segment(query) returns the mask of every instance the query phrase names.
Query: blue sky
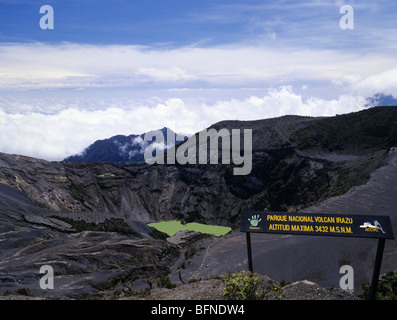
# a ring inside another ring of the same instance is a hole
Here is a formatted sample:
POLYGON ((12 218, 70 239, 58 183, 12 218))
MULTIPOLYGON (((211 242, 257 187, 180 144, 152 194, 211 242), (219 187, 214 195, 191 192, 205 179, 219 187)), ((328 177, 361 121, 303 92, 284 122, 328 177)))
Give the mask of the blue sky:
POLYGON ((0 152, 17 153, 53 160, 60 160, 69 155, 77 153, 96 140, 119 134, 139 133, 167 126, 178 132, 193 133, 221 120, 232 119, 246 120, 267 118, 290 114, 325 116, 356 111, 377 103, 375 97, 388 96, 388 101, 397 98, 397 3, 392 1, 342 0, 279 1, 163 0, 67 1, 0 0, 0 152), (39 12, 41 5, 51 5, 54 10, 54 30, 42 30, 38 24, 42 16, 39 12), (341 30, 339 20, 344 16, 338 11, 342 5, 350 5, 354 10, 354 30, 341 30))
POLYGON ((190 0, 129 0, 106 1, 102 0, 66 1, 0 0, 0 29, 2 42, 37 42, 55 43, 66 42, 101 45, 118 44, 162 45, 177 46, 198 44, 203 45, 215 45, 231 43, 254 43, 270 41, 275 34, 279 41, 325 48, 350 49, 372 48, 376 43, 388 39, 382 31, 395 29, 396 3, 391 1, 352 1, 330 0, 292 1, 190 0), (39 27, 39 8, 45 4, 51 5, 55 11, 56 29, 50 32, 44 32, 39 27), (354 31, 342 32, 338 27, 339 20, 342 16, 338 9, 344 4, 350 4, 355 12, 355 21, 356 27, 354 31))

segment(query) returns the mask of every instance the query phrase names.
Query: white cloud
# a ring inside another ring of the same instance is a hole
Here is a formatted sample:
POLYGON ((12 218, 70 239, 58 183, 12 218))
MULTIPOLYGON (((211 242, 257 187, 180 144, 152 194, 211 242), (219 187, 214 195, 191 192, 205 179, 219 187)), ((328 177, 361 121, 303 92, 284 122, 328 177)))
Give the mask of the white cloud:
POLYGON ((104 46, 67 43, 56 45, 35 43, 31 44, 0 44, 0 90, 20 90, 68 88, 123 87, 134 87, 145 84, 149 81, 163 83, 171 88, 175 86, 192 86, 199 82, 211 87, 240 86, 251 86, 273 81, 316 80, 325 80, 330 81, 341 78, 346 75, 359 72, 365 77, 395 67, 396 61, 394 56, 382 56, 376 53, 361 55, 340 51, 310 49, 297 47, 263 46, 245 46, 240 44, 212 47, 185 47, 168 49, 128 45, 108 45, 104 46))
POLYGON ((196 79, 196 77, 188 74, 183 70, 179 67, 173 66, 172 68, 168 69, 145 68, 140 68, 136 73, 137 75, 142 76, 154 81, 161 81, 159 82, 168 81, 178 81, 183 80, 188 81, 196 79))
POLYGON ((372 96, 378 93, 382 93, 386 95, 392 95, 397 98, 397 67, 394 68, 389 69, 380 73, 374 74, 367 77, 363 79, 359 78, 352 83, 351 87, 353 91, 363 95, 372 96))
MULTIPOLYGON (((361 96, 345 95, 341 96, 337 99, 325 100, 318 98, 305 98, 295 93, 290 86, 271 89, 262 97, 252 96, 245 99, 235 99, 220 101, 213 104, 198 102, 186 104, 183 99, 175 98, 162 101, 153 106, 141 105, 126 107, 121 100, 119 107, 114 101, 112 107, 101 110, 84 110, 82 105, 70 108, 51 114, 44 114, 35 112, 15 113, 5 112, 0 109, 0 151, 8 153, 14 153, 52 160, 60 160, 68 156, 79 153, 85 148, 96 140, 108 138, 117 134, 139 134, 166 126, 177 132, 188 134, 194 133, 207 127, 216 122, 224 120, 247 120, 269 118, 289 114, 320 116, 332 115, 361 110, 366 102, 361 96)), ((137 139, 134 143, 140 143, 137 139)))
POLYGON ((351 73, 344 76, 338 79, 332 81, 335 85, 345 89, 345 91, 349 93, 366 97, 371 97, 379 93, 386 95, 391 95, 397 98, 397 67, 396 67, 377 73, 373 74, 363 77, 361 73, 351 73))
POLYGON ((343 76, 342 78, 333 80, 332 82, 335 84, 340 86, 349 85, 356 83, 361 80, 362 80, 362 77, 360 73, 351 73, 343 76))

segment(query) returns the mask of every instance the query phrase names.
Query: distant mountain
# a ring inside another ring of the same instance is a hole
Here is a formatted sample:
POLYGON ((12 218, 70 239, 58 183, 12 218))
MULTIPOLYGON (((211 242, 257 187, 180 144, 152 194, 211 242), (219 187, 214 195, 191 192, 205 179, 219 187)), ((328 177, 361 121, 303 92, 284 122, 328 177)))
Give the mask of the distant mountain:
MULTIPOLYGON (((107 139, 99 140, 95 142, 85 149, 82 153, 65 158, 64 161, 73 162, 104 162, 120 164, 143 163, 144 161, 144 150, 153 142, 148 142, 144 141, 144 137, 145 133, 138 135, 132 134, 128 136, 122 135, 117 135, 107 139)), ((176 141, 177 134, 169 128, 165 127, 159 130, 163 133, 164 139, 164 143, 169 147, 173 145, 172 141, 176 141)))

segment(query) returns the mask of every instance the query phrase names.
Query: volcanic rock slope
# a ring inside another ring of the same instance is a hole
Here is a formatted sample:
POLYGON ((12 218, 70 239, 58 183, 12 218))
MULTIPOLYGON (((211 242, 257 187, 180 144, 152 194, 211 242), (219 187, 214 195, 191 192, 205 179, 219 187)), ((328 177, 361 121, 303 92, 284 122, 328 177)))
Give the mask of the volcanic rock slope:
POLYGON ((168 273, 170 267, 178 261, 180 248, 166 241, 153 239, 146 224, 155 220, 176 219, 238 227, 240 210, 251 208, 257 210, 299 210, 313 205, 332 196, 343 194, 353 186, 366 182, 374 170, 382 165, 392 147, 397 145, 397 108, 391 107, 383 108, 379 107, 351 114, 328 118, 315 118, 291 116, 257 121, 224 121, 211 126, 216 129, 253 129, 253 170, 248 176, 233 176, 233 165, 156 165, 136 164, 128 165, 93 162, 82 163, 52 162, 16 155, 0 154, 0 215, 1 223, 0 244, 1 248, 0 275, 3 288, 23 286, 35 290, 39 277, 38 270, 42 264, 52 264, 58 276, 58 290, 50 293, 56 297, 85 295, 110 286, 119 279, 125 281, 168 273))

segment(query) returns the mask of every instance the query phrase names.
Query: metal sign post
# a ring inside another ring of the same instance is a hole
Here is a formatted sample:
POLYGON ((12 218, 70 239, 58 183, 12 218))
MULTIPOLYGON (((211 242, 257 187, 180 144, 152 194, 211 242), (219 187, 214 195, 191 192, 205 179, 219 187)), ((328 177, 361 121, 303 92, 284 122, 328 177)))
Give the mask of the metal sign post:
POLYGON ((376 292, 379 278, 384 248, 385 244, 385 239, 381 237, 378 241, 377 253, 376 254, 374 269, 371 284, 370 291, 368 296, 368 300, 375 300, 376 296, 376 292))
POLYGON ((381 266, 384 248, 386 239, 394 239, 394 236, 389 216, 336 214, 322 214, 306 213, 272 212, 250 211, 244 211, 241 215, 240 231, 246 233, 249 272, 253 272, 253 263, 250 233, 269 233, 299 235, 333 236, 344 237, 374 238, 378 240, 378 244, 370 291, 368 299, 373 300, 376 296, 376 292, 381 266))
POLYGON ((251 237, 249 232, 246 232, 246 240, 247 246, 248 264, 248 268, 251 273, 253 273, 253 265, 252 256, 251 241, 251 237))

